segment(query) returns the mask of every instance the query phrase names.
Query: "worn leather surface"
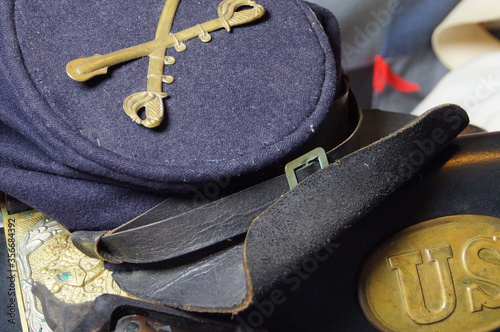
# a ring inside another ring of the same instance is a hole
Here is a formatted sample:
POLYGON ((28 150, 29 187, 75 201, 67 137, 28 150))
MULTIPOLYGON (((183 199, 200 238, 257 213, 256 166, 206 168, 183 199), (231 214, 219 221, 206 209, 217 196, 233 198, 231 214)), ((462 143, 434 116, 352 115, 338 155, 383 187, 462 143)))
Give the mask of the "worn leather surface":
MULTIPOLYGON (((256 331, 262 329, 269 331, 375 331, 363 314, 357 300, 358 274, 365 259, 379 246, 399 231, 417 223, 438 217, 459 214, 473 214, 500 217, 500 133, 479 134, 462 136, 453 141, 435 160, 358 222, 334 239, 333 251, 322 252, 320 257, 328 256, 327 259, 317 260, 317 266, 313 271, 304 269, 302 264, 289 276, 276 285, 274 292, 282 292, 277 303, 269 294, 259 298, 243 312, 233 318, 238 322, 250 327, 256 331), (261 317, 261 321, 254 318, 261 317)), ((136 307, 131 307, 133 312, 141 312, 153 304, 144 301, 136 303, 136 307)), ((94 311, 81 321, 89 323, 94 320, 100 306, 96 305, 94 311)), ((379 112, 367 111, 367 119, 379 112)), ((108 315, 108 319, 111 314, 103 312, 102 317, 108 315)))
POLYGON ((242 241, 231 247, 200 258, 192 262, 182 262, 178 264, 167 262, 156 268, 148 268, 130 271, 114 271, 113 277, 122 288, 141 298, 175 307, 196 311, 215 312, 227 312, 227 309, 240 307, 249 290, 245 276, 243 249, 242 241))
MULTIPOLYGON (((146 213, 105 234, 101 232, 77 231, 72 233, 72 241, 81 251, 92 257, 102 258, 112 263, 150 263, 178 257, 219 243, 246 233, 252 221, 263 211, 290 189, 286 178, 283 174, 219 199, 208 199, 188 197, 172 197, 146 213)), ((359 148, 359 127, 362 121, 361 111, 347 82, 345 80, 344 92, 334 104, 332 121, 343 121, 347 130, 342 136, 347 138, 341 143, 333 142, 328 137, 319 140, 337 145, 328 152, 329 163, 359 148)), ((304 178, 316 171, 314 165, 298 171, 298 178, 304 178)), ((332 136, 338 136, 335 131, 332 136)))
POLYGON ((460 107, 453 105, 444 105, 430 111, 401 130, 375 143, 341 159, 327 168, 306 179, 295 188, 289 192, 254 221, 247 235, 245 250, 247 277, 251 281, 254 294, 260 296, 268 292, 285 275, 289 275, 299 262, 312 255, 345 231, 412 177, 442 151, 468 124, 468 117, 460 107))
MULTIPOLYGON (((213 317, 195 315, 164 306, 110 294, 104 294, 92 301, 75 304, 68 304, 56 298, 43 284, 36 282, 33 288, 34 294, 40 299, 47 324, 55 332, 79 331, 83 332, 90 331, 114 331, 120 318, 129 315, 139 314, 147 317, 151 320, 164 321, 168 330, 190 332, 221 332, 242 331, 236 324, 213 317)), ((130 326, 136 331, 135 326, 130 326)))
POLYGON ((235 246, 231 250, 243 250, 245 269, 241 270, 240 255, 230 255, 222 260, 216 259, 211 263, 204 257, 201 264, 195 263, 196 268, 190 270, 189 265, 180 265, 180 269, 188 269, 181 274, 188 277, 178 278, 179 271, 168 266, 168 260, 165 266, 146 267, 136 266, 130 270, 124 269, 115 271, 113 276, 122 289, 138 297, 196 311, 223 312, 237 312, 249 306, 253 299, 263 296, 285 276, 291 273, 297 264, 351 227, 368 212, 375 207, 415 174, 444 148, 468 123, 467 116, 461 108, 453 105, 447 105, 433 110, 396 133, 363 149, 353 153, 307 178, 254 220, 246 239, 245 247, 235 246), (419 148, 419 144, 432 137, 436 142, 432 150, 427 152, 417 165, 405 165, 419 148), (247 292, 244 296, 236 299, 233 292, 239 293, 232 286, 246 284, 247 292), (212 292, 211 288, 218 289, 220 283, 232 292, 212 292), (155 287, 151 287, 143 280, 154 280, 155 287), (197 284, 210 286, 201 291, 197 284), (226 271, 239 271, 243 274, 231 273, 226 271), (138 273, 137 268, 144 270, 138 273))
MULTIPOLYGON (((272 314, 264 317, 264 322, 258 326, 272 331, 354 331, 367 332, 377 331, 364 316, 358 301, 358 276, 365 261, 373 251, 400 231, 415 224, 439 217, 464 214, 485 215, 500 218, 500 133, 484 133, 461 136, 453 141, 434 161, 351 228, 345 231, 334 240, 334 249, 331 253, 321 252, 322 256, 329 256, 324 260, 316 260, 317 266, 312 272, 302 264, 275 289, 282 292, 282 302, 272 304, 272 314)), ((266 295, 256 300, 257 306, 253 305, 240 315, 247 323, 257 313, 261 314, 260 305, 271 303, 271 297, 266 295)))

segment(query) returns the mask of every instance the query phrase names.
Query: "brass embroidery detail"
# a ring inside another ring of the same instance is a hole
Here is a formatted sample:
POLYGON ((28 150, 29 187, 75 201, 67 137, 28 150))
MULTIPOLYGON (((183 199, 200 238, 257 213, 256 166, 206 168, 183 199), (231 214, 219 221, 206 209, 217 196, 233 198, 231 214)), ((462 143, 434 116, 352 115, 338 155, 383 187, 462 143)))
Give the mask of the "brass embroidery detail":
POLYGON ((124 49, 104 55, 96 54, 90 57, 77 59, 69 62, 66 67, 66 71, 71 78, 77 81, 85 81, 98 75, 106 74, 109 67, 117 64, 146 56, 150 57, 147 82, 147 91, 134 93, 124 101, 123 106, 126 114, 130 116, 133 121, 146 127, 151 128, 158 126, 163 121, 164 113, 163 99, 169 95, 162 90, 162 83, 172 83, 175 79, 171 76, 163 76, 164 65, 174 65, 175 59, 170 56, 165 56, 166 50, 172 47, 178 52, 185 51, 187 47, 183 42, 198 37, 203 42, 210 42, 212 38, 209 33, 223 28, 230 32, 231 27, 249 23, 263 16, 265 11, 262 6, 251 0, 223 0, 219 5, 217 10, 219 18, 200 24, 176 33, 171 32, 172 25, 180 0, 166 0, 164 7, 161 14, 154 40, 149 42, 124 49), (141 108, 145 108, 145 120, 141 119, 138 113, 141 108), (253 8, 236 11, 242 6, 249 6, 253 8))

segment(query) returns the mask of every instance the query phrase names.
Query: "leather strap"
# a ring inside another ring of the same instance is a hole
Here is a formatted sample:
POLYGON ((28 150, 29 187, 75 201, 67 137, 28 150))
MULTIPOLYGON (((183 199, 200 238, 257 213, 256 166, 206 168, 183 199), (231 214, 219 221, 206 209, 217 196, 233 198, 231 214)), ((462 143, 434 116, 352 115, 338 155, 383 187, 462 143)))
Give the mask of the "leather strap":
POLYGON ((153 328, 158 323, 163 322, 165 326, 157 331, 172 331, 195 332, 203 331, 224 332, 242 332, 241 327, 234 323, 212 317, 208 317, 185 312, 157 304, 149 303, 135 299, 111 294, 102 294, 93 301, 78 303, 67 303, 60 300, 44 285, 39 282, 35 282, 32 289, 34 294, 41 302, 45 320, 53 332, 81 331, 99 331, 103 332, 116 331, 143 331, 143 329, 137 329, 139 324, 130 324, 129 329, 125 329, 124 318, 139 314, 145 316, 147 323, 145 327, 153 328))
MULTIPOLYGON (((309 331, 313 325, 315 331, 372 331, 373 327, 364 317, 357 300, 357 285, 359 270, 365 260, 381 243, 403 229, 421 222, 439 217, 460 214, 470 214, 500 217, 500 133, 463 136, 453 141, 429 166, 381 204, 352 228, 333 240, 337 244, 314 255, 319 262, 317 270, 309 274, 311 266, 307 264, 307 271, 301 266, 301 273, 286 278, 286 282, 272 294, 281 294, 285 292, 285 297, 266 297, 258 300, 257 306, 253 306, 239 316, 231 316, 235 322, 251 322, 257 312, 273 313, 265 317, 262 328, 271 331, 309 331), (285 304, 270 301, 279 300, 287 299, 285 304), (294 293, 286 293, 291 287, 294 293)), ((116 316, 109 313, 108 316, 91 313, 82 318, 80 322, 94 322, 96 318, 104 320, 116 316)), ((138 307, 124 313, 129 314, 137 313, 144 314, 144 307, 148 308, 152 303, 143 301, 137 303, 138 307)), ((65 308, 61 307, 51 311, 53 316, 61 316, 61 324, 68 324, 61 314, 65 308)), ((127 299, 122 298, 115 301, 119 306, 128 305, 127 299)), ((69 324, 62 331, 80 331, 69 324)), ((74 310, 73 315, 83 316, 82 309, 74 310)), ((107 301, 105 308, 113 308, 107 301)), ((170 320, 170 315, 165 314, 166 319, 170 320)), ((98 311, 99 305, 92 306, 98 311)))
MULTIPOLYGON (((144 214, 111 231, 77 231, 72 234, 71 238, 76 247, 89 256, 117 264, 122 263, 152 263, 175 258, 213 246, 246 233, 251 223, 255 218, 289 190, 288 182, 284 174, 224 197, 200 204, 191 197, 171 197, 144 214)), ((359 148, 358 135, 362 119, 361 110, 349 86, 349 82, 345 80, 345 92, 334 102, 333 113, 346 113, 354 124, 351 134, 345 141, 327 153, 328 161, 331 163, 359 148)), ((316 171, 314 164, 297 171, 297 178, 305 178, 316 171)))
POLYGON ((457 105, 444 105, 430 111, 400 130, 387 137, 341 159, 329 167, 309 177, 288 193, 255 220, 247 235, 245 249, 245 261, 248 280, 252 282, 252 292, 259 295, 265 294, 280 281, 282 275, 289 275, 297 264, 321 249, 373 209, 416 174, 445 148, 468 124, 467 114, 457 105))
POLYGON ((122 289, 140 298, 193 311, 218 312, 237 312, 247 307, 255 298, 264 295, 292 271, 298 264, 348 229, 416 174, 426 165, 467 126, 468 120, 466 113, 456 105, 446 105, 435 109, 393 134, 367 147, 357 151, 306 178, 267 209, 254 220, 246 237, 244 245, 240 243, 187 262, 167 261, 156 267, 135 266, 130 270, 115 271, 112 276, 122 289))

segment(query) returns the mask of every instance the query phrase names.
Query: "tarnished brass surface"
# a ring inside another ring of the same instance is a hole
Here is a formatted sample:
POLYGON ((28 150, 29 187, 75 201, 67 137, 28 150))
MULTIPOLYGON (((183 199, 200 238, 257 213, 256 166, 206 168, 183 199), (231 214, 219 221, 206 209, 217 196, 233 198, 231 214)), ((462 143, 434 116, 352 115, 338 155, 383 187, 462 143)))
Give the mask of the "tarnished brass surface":
POLYGON ((164 65, 172 65, 176 62, 174 57, 165 55, 166 50, 173 47, 177 52, 184 52, 187 48, 184 42, 198 36, 202 42, 210 42, 212 38, 209 33, 223 28, 230 32, 231 27, 249 23, 263 16, 265 11, 262 6, 251 0, 223 0, 219 5, 217 10, 219 18, 197 25, 176 33, 171 32, 172 23, 180 0, 166 0, 157 28, 155 39, 151 41, 104 55, 96 54, 90 57, 76 59, 67 63, 66 72, 71 78, 77 81, 86 81, 98 75, 106 74, 109 67, 117 64, 146 56, 150 57, 148 74, 147 91, 135 93, 126 98, 123 104, 124 111, 135 122, 149 128, 157 127, 164 118, 163 99, 169 95, 162 91, 162 83, 174 83, 174 77, 164 74, 164 65), (141 108, 145 108, 146 119, 142 120, 137 114, 141 108), (249 6, 253 8, 237 11, 242 6, 249 6))
POLYGON ((103 262, 86 256, 75 247, 67 234, 60 232, 46 241, 41 247, 30 254, 29 261, 31 267, 33 280, 40 281, 58 298, 68 303, 79 303, 93 300, 98 296, 105 293, 110 294, 124 295, 111 277, 111 272, 104 269, 103 262))
POLYGON ((383 331, 488 331, 500 327, 500 219, 491 217, 465 215, 440 218, 419 224, 402 231, 376 251, 367 261, 360 277, 359 290, 359 297, 364 313, 373 325, 383 331))
POLYGON ((31 291, 34 281, 42 282, 58 299, 68 303, 79 303, 93 300, 98 296, 105 293, 133 297, 125 292, 121 291, 112 278, 110 271, 104 269, 103 262, 86 256, 73 245, 68 234, 64 232, 57 222, 34 210, 12 215, 8 215, 2 203, 2 217, 5 229, 12 234, 11 240, 7 242, 9 252, 14 253, 15 261, 8 261, 13 263, 11 268, 16 274, 16 281, 19 285, 16 294, 24 331, 51 331, 44 319, 40 304, 35 298, 31 291))

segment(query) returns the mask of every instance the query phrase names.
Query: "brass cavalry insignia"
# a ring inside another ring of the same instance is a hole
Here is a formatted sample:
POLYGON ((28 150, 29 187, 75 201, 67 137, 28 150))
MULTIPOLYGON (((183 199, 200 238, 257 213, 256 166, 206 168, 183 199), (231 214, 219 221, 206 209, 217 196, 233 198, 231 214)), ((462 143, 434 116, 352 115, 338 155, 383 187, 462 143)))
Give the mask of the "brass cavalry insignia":
POLYGON ((218 7, 218 18, 192 27, 176 33, 170 32, 180 0, 166 0, 157 28, 155 39, 151 41, 104 55, 96 54, 90 57, 77 59, 69 62, 66 67, 67 74, 74 80, 83 82, 98 75, 106 74, 109 67, 117 64, 146 56, 150 57, 147 79, 147 91, 134 93, 125 99, 123 106, 125 113, 135 122, 149 128, 154 128, 162 122, 164 115, 163 99, 169 95, 162 90, 163 83, 169 84, 174 82, 174 77, 164 74, 164 65, 172 65, 176 62, 174 57, 165 55, 167 49, 174 47, 178 53, 186 50, 185 41, 198 37, 203 42, 210 42, 212 38, 209 33, 223 28, 230 32, 231 27, 249 23, 263 16, 265 11, 262 6, 251 0, 223 0, 218 7), (145 120, 141 119, 138 114, 141 108, 145 109, 145 120), (252 9, 237 10, 247 5, 252 9))
POLYGON ((361 275, 359 287, 359 296, 361 305, 365 314, 372 324, 382 331, 489 331, 500 327, 500 219, 492 217, 465 215, 440 218, 419 224, 402 231, 375 252, 368 260, 361 275))

